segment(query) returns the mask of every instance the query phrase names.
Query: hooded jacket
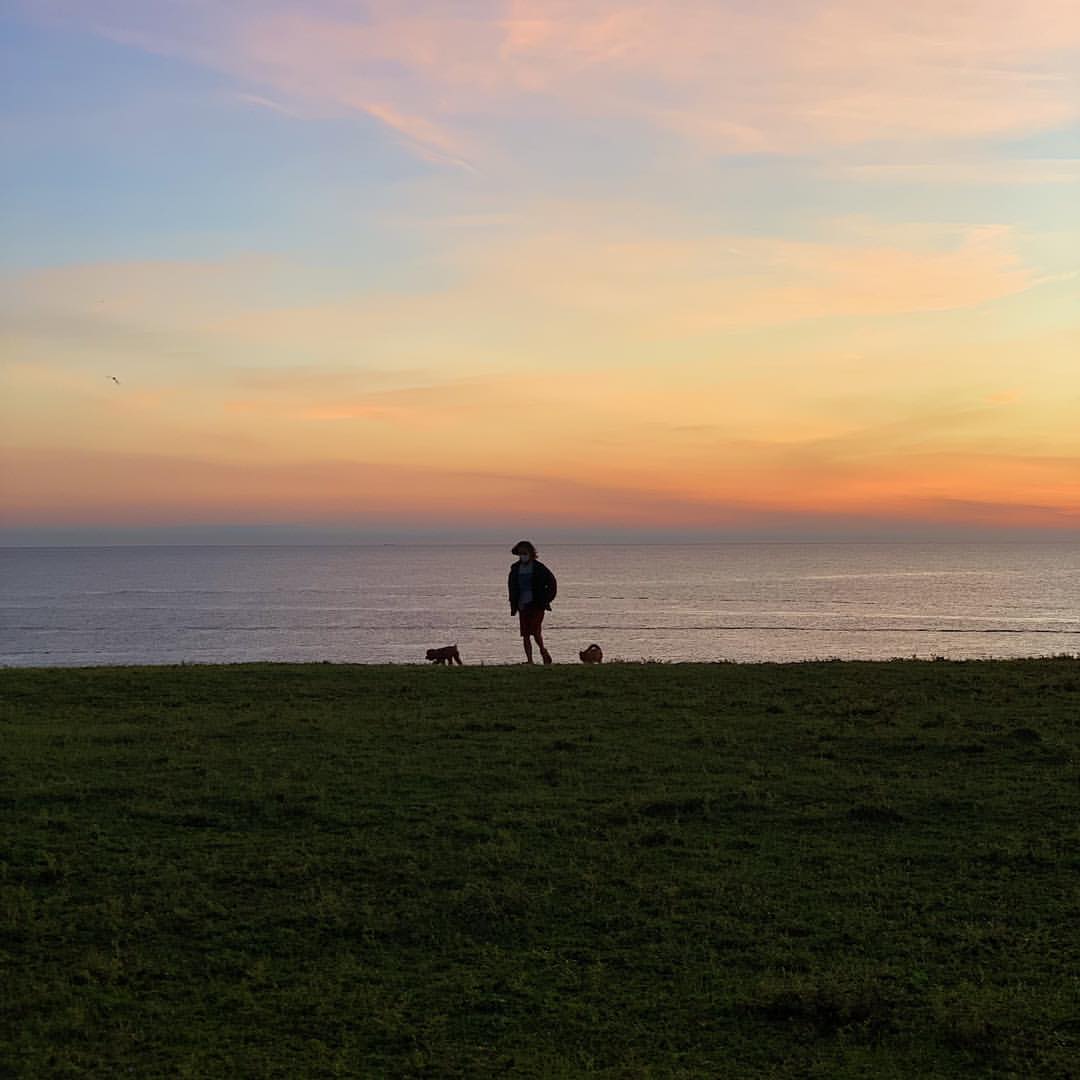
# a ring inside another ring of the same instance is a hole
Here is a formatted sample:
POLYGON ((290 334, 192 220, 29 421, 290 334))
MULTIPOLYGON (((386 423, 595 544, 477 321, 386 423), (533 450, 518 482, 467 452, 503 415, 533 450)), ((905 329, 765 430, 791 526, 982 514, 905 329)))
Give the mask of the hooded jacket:
MULTIPOLYGON (((557 592, 557 581, 552 572, 542 563, 533 558, 532 590, 533 594, 532 603, 546 610, 551 610, 551 601, 555 599, 557 592)), ((518 612, 519 587, 518 574, 519 563, 515 562, 510 569, 508 580, 509 601, 512 615, 518 612)))

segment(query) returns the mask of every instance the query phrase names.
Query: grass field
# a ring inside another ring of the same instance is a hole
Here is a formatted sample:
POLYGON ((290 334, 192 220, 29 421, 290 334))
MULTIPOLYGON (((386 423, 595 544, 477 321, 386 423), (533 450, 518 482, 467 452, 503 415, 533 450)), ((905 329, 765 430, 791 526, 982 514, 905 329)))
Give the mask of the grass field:
POLYGON ((1028 661, 430 668, 299 665, 0 671, 0 1075, 22 1077, 911 1077, 1077 1077, 1080 1069, 1080 660, 1028 661))

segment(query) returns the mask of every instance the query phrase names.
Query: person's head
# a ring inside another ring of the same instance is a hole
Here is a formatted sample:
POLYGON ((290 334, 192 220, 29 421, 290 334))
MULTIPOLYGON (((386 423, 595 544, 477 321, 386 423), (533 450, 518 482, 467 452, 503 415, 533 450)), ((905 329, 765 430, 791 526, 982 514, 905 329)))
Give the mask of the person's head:
POLYGON ((518 557, 520 561, 525 562, 535 560, 536 556, 536 548, 529 540, 521 540, 512 547, 511 552, 518 557))

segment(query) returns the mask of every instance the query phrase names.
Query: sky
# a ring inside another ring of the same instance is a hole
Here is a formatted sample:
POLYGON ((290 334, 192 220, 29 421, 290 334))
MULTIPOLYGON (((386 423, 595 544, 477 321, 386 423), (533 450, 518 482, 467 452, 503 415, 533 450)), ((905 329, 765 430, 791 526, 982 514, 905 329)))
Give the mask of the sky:
POLYGON ((1080 538, 1080 4, 1066 0, 548 0, 11 0, 0 8, 0 190, 0 544, 147 542, 344 542, 417 538, 582 539, 1080 538))

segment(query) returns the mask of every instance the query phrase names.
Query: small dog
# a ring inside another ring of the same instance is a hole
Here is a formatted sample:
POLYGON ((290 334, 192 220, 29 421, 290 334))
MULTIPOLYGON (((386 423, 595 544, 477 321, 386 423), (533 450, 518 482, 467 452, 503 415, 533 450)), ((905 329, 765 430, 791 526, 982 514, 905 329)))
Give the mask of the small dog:
POLYGON ((459 666, 464 666, 456 644, 439 648, 426 650, 426 659, 431 662, 438 665, 446 664, 452 667, 455 663, 459 666))
POLYGON ((587 664, 602 663, 603 659, 603 652, 599 645, 593 643, 583 650, 579 652, 579 657, 582 662, 587 664))

